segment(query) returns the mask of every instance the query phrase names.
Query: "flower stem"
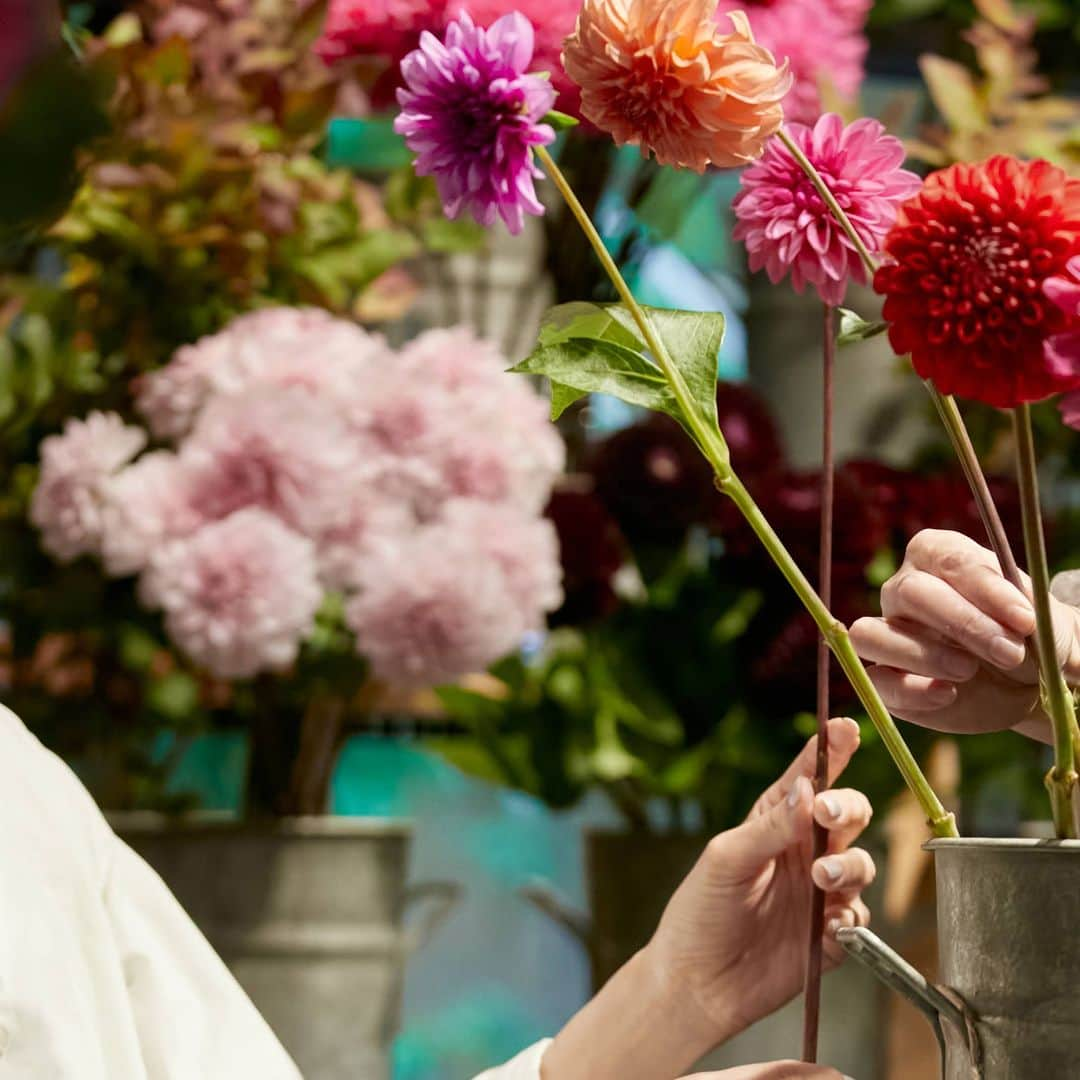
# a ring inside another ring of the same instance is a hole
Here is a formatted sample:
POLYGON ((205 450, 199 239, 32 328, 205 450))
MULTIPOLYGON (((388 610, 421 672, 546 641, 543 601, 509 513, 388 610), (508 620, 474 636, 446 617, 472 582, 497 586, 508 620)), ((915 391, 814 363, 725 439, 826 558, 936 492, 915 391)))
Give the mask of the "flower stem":
POLYGON ((712 463, 723 462, 724 469, 729 468, 730 456, 726 443, 718 430, 713 430, 700 421, 689 390, 674 364, 664 344, 636 299, 591 219, 565 176, 544 147, 538 147, 537 156, 586 235, 600 262, 642 335, 644 341, 670 385, 677 402, 701 450, 712 463))
POLYGON ((639 305, 600 236, 565 177, 544 147, 537 149, 538 157, 583 229, 601 263, 637 325, 660 370, 666 378, 700 449, 713 467, 717 489, 731 498, 814 620, 863 705, 906 782, 920 804, 936 837, 957 836, 954 817, 944 809, 903 739, 854 648, 846 627, 833 617, 731 467, 728 449, 720 430, 702 422, 686 384, 643 309, 639 305))
MULTIPOLYGON (((834 381, 836 342, 834 308, 826 303, 823 314, 823 420, 819 572, 818 591, 824 605, 832 609, 833 532, 835 491, 834 430, 834 381)), ((825 892, 811 882, 811 904, 807 958, 804 987, 803 1061, 817 1062, 820 1018, 825 892)), ((827 789, 829 764, 828 743, 828 725, 830 713, 830 649, 823 635, 818 640, 817 696, 817 754, 814 786, 817 793, 827 789)), ((814 821, 812 858, 814 862, 825 854, 828 846, 828 830, 814 821)))
POLYGON ((1005 578, 1019 590, 1025 592, 1024 583, 1001 518, 988 487, 986 479, 955 399, 940 392, 928 379, 925 384, 953 445, 971 489, 982 521, 1005 578))
POLYGON ((877 269, 877 263, 848 216, 839 203, 823 178, 811 161, 786 131, 782 127, 777 133, 777 137, 781 140, 828 207, 834 218, 848 237, 863 263, 869 278, 872 279, 877 269))
POLYGON ((1037 623, 1036 637, 1043 705, 1053 724, 1055 763, 1046 780, 1051 799, 1055 829, 1059 838, 1077 838, 1078 797, 1075 749, 1077 734, 1075 703, 1067 685, 1057 655, 1050 599, 1050 581, 1040 509, 1035 451, 1029 404, 1022 404, 1012 410, 1018 455, 1018 476, 1021 494, 1025 546, 1037 623))

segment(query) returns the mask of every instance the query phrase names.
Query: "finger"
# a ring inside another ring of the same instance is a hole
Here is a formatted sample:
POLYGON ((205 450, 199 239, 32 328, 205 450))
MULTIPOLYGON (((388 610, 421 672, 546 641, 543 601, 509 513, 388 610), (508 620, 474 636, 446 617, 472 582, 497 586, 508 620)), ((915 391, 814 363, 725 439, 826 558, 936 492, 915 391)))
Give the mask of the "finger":
POLYGON ((868 669, 868 673, 888 709, 896 715, 906 719, 911 715, 929 714, 949 707, 956 702, 958 694, 957 687, 953 684, 903 672, 887 667, 877 666, 868 669))
MULTIPOLYGON (((828 721, 829 755, 829 784, 833 783, 846 767, 857 749, 861 738, 858 724, 849 718, 835 718, 828 721)), ((816 776, 817 752, 817 738, 815 734, 808 742, 795 760, 779 780, 769 791, 763 801, 771 803, 787 795, 796 778, 801 777, 811 779, 816 776)))
POLYGON ((873 881, 876 875, 876 868, 872 858, 864 849, 852 848, 842 852, 828 855, 816 861, 811 868, 812 879, 817 887, 829 893, 857 893, 868 887, 873 881))
POLYGON ((718 1072, 700 1073, 682 1080, 852 1080, 834 1069, 818 1065, 792 1061, 779 1061, 771 1063, 743 1066, 718 1072))
POLYGON ((913 538, 908 548, 906 561, 917 569, 925 571, 949 583, 954 589, 986 614, 1014 632, 1025 637, 1035 630, 1035 613, 1029 598, 1003 577, 996 555, 960 533, 927 530, 913 538))
POLYGON ((869 800, 862 792, 850 789, 831 789, 816 796, 814 807, 814 819, 829 831, 829 851, 834 852, 844 851, 867 828, 873 816, 873 809, 869 800))
POLYGON ((713 866, 721 868, 727 878, 736 880, 753 877, 771 860, 805 840, 810 830, 813 812, 813 787, 809 779, 803 776, 795 779, 787 796, 768 809, 750 817, 741 825, 714 838, 707 847, 705 857, 713 866))
POLYGON ((844 949, 837 939, 837 932, 843 927, 869 926, 871 919, 870 910, 861 899, 856 898, 846 905, 830 905, 825 910, 825 930, 823 938, 823 950, 831 965, 835 966, 843 962, 846 956, 844 949))
POLYGON ((943 635, 946 639, 1001 669, 1010 670, 1022 664, 1027 654, 1022 638, 982 611, 940 578, 919 570, 908 570, 888 581, 882 591, 883 614, 889 619, 906 619, 927 627, 943 635))
POLYGON ((895 618, 891 620, 867 617, 859 620, 851 626, 850 635, 857 652, 863 660, 923 676, 955 682, 964 682, 974 678, 980 668, 978 658, 957 648, 918 624, 895 618))

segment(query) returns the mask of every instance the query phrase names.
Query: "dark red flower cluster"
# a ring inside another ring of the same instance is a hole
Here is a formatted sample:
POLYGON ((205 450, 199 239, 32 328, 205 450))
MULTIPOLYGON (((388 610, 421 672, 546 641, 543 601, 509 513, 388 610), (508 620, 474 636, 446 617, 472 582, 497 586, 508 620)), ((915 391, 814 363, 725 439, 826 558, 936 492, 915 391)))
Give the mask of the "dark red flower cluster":
POLYGON ((559 539, 564 579, 565 602, 550 620, 552 625, 582 625, 610 615, 617 609, 619 602, 614 586, 615 576, 627 560, 627 548, 617 523, 600 500, 589 491, 561 490, 554 492, 545 514, 554 523, 559 539))
POLYGON ((587 470, 594 478, 596 494, 618 522, 623 532, 631 542, 679 542, 692 524, 701 520, 713 490, 711 469, 681 427, 667 416, 656 414, 610 436, 597 446, 587 463, 587 470))
POLYGON ((893 348, 901 355, 910 353, 917 372, 942 391, 1005 409, 1080 387, 1080 375, 1047 362, 1046 342, 1066 329, 1068 316, 1043 291, 1046 280, 1065 274, 1070 259, 1080 253, 1080 182, 1046 161, 1025 162, 998 155, 981 164, 956 164, 929 176, 921 192, 904 204, 883 248, 890 260, 876 273, 875 289, 886 297, 884 311, 893 348))

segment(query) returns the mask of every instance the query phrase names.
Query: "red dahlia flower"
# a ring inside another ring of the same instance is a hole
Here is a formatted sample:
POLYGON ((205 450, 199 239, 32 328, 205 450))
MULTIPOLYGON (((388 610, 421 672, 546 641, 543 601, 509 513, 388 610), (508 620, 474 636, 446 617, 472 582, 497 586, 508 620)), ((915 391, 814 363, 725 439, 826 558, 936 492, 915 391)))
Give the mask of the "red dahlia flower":
POLYGON ((1042 293, 1047 279, 1064 274, 1070 259, 1080 252, 1080 183, 1046 161, 1025 162, 999 155, 981 164, 957 164, 929 176, 921 192, 904 204, 884 246, 890 261, 877 272, 874 288, 885 296, 884 317, 890 324, 890 341, 898 354, 910 353, 918 375, 933 381, 940 391, 1007 408, 1080 387, 1080 377, 1047 363, 1045 344, 1067 326, 1067 315, 1042 293))

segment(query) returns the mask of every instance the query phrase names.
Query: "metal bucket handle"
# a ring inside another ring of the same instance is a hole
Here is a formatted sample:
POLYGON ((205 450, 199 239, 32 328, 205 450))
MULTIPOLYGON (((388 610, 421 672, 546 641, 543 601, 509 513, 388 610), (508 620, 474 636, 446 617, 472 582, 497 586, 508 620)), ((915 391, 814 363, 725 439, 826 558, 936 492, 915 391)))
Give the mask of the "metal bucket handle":
POLYGON ((926 1016, 936 1036, 942 1054, 942 1075, 945 1075, 947 1049, 967 1061, 971 1080, 981 1080, 983 1075, 981 1046, 972 1011, 959 994, 949 988, 933 985, 915 968, 868 929, 861 927, 847 927, 837 931, 837 940, 849 955, 870 969, 879 980, 906 998, 926 1016))
POLYGON ((403 907, 407 909, 415 904, 423 903, 428 905, 415 924, 407 928, 404 935, 404 950, 407 955, 413 955, 429 942, 451 915, 464 896, 464 888, 460 883, 448 881, 432 881, 409 886, 404 892, 403 907))

